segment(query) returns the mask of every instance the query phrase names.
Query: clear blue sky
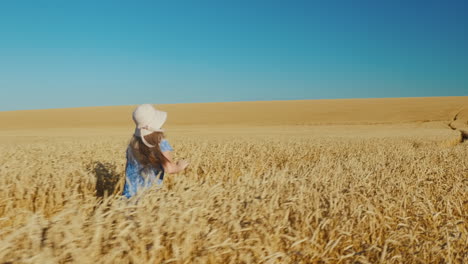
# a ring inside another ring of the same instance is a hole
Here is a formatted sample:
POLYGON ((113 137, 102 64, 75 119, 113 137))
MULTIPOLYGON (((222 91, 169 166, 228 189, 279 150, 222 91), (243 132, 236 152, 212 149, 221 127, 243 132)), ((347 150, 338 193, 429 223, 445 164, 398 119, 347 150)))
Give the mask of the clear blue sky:
POLYGON ((13 0, 0 2, 0 111, 9 110, 151 103, 168 103, 339 98, 438 96, 468 96, 468 1, 352 0, 295 1, 260 0, 126 1, 110 0, 76 1, 13 0))

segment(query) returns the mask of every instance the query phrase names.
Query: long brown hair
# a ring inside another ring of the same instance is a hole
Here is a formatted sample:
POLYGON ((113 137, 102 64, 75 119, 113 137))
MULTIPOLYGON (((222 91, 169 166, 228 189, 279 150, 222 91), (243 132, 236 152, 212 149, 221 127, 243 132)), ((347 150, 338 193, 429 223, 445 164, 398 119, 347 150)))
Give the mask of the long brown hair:
POLYGON ((130 141, 129 146, 136 160, 145 168, 151 167, 155 169, 163 169, 162 166, 165 163, 169 161, 162 153, 160 149, 159 144, 164 137, 164 134, 161 132, 154 132, 150 134, 145 136, 145 140, 150 144, 156 146, 151 148, 145 145, 140 137, 133 136, 130 141))

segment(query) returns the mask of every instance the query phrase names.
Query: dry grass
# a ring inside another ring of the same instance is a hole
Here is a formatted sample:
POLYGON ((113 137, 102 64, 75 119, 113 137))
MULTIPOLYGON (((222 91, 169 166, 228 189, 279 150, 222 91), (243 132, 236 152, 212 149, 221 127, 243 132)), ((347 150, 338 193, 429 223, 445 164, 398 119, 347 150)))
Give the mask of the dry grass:
POLYGON ((189 171, 168 177, 162 190, 151 189, 137 199, 127 201, 118 197, 102 198, 104 191, 113 192, 123 174, 125 161, 124 153, 129 133, 109 136, 25 137, 20 138, 5 134, 0 142, 0 261, 17 263, 332 263, 467 263, 468 225, 468 149, 466 143, 447 146, 441 143, 458 135, 444 124, 416 124, 421 129, 413 133, 415 127, 374 130, 360 126, 258 128, 175 130, 169 136, 178 157, 189 158, 192 162, 189 171))
POLYGON ((173 105, 159 106, 169 112, 169 139, 176 150, 176 156, 191 159, 190 169, 178 175, 167 176, 163 189, 150 189, 140 197, 128 201, 120 197, 106 194, 119 193, 124 173, 126 143, 133 129, 130 117, 132 106, 53 110, 0 112, 0 263, 468 263, 468 142, 468 97, 459 97, 300 101, 173 105))

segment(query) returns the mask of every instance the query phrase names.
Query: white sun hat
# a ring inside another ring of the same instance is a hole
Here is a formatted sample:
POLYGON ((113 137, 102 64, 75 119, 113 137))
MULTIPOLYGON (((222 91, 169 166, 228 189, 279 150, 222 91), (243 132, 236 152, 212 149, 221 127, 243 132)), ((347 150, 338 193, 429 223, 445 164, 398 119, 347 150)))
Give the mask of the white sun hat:
POLYGON ((161 128, 165 122, 167 118, 167 113, 163 111, 157 110, 150 104, 142 104, 137 107, 134 111, 132 116, 135 123, 136 127, 134 135, 141 138, 144 144, 151 148, 156 146, 152 145, 147 142, 144 137, 154 132, 160 132, 164 131, 161 128))

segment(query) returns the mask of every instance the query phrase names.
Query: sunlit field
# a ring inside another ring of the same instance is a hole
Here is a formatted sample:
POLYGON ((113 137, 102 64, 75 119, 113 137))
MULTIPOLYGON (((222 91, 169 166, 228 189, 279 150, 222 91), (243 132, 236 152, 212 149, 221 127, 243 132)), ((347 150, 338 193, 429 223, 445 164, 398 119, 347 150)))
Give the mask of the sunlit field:
POLYGON ((403 137, 398 135, 355 137, 343 135, 318 136, 304 128, 297 132, 260 128, 249 133, 198 130, 194 133, 177 132, 167 134, 178 156, 191 159, 191 168, 183 173, 168 176, 162 189, 151 188, 136 199, 126 200, 111 194, 119 192, 125 164, 124 151, 128 140, 127 136, 54 138, 50 137, 25 138, 15 142, 3 142, 0 155, 0 183, 4 190, 0 194, 0 258, 3 262, 64 263, 68 262, 95 263, 341 263, 357 262, 362 263, 416 263, 445 262, 462 263, 467 260, 467 211, 468 149, 466 143, 450 143, 456 135, 434 135, 427 141, 423 135, 403 137))
POLYGON ((99 128, 59 128, 28 130, 2 130, 0 137, 0 263, 468 263, 468 144, 459 128, 465 124, 459 116, 457 120, 412 122, 393 124, 357 125, 211 126, 173 126, 167 130, 167 136, 174 148, 176 158, 185 158, 191 162, 189 170, 173 175, 167 175, 162 189, 154 187, 129 200, 120 197, 125 166, 125 150, 133 130, 132 126, 113 129, 99 128))

